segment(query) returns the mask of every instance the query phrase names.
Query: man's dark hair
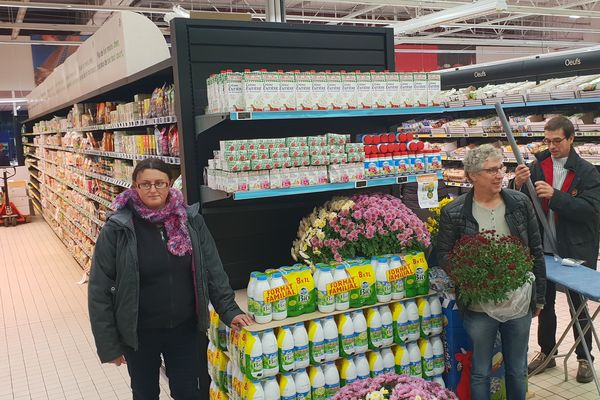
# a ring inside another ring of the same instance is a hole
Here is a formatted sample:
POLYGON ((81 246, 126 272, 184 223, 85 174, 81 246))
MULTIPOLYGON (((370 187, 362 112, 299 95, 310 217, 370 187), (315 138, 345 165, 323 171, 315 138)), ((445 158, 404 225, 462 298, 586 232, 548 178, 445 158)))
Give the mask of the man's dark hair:
POLYGON ((549 120, 544 127, 544 131, 555 131, 561 129, 563 129, 565 137, 568 139, 574 135, 574 126, 572 122, 567 118, 563 116, 556 116, 549 120))
POLYGON ((170 181, 172 178, 171 171, 169 165, 160 159, 156 158, 148 158, 141 161, 136 165, 132 174, 132 182, 136 182, 138 174, 147 169, 154 169, 163 172, 168 176, 170 181))

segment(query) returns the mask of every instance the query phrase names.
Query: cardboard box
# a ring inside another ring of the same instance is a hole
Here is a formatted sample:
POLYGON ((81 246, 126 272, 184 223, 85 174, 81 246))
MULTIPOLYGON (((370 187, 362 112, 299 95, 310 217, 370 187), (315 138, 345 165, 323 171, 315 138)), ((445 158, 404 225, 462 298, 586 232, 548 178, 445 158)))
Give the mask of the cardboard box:
POLYGON ((9 180, 8 183, 8 191, 11 202, 14 197, 27 197, 27 181, 25 180, 9 180))

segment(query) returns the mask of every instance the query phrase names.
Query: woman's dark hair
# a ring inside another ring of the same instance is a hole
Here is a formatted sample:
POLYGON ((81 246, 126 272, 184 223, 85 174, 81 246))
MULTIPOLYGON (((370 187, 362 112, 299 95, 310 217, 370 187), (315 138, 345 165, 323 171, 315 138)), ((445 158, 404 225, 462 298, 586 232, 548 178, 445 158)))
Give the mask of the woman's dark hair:
POLYGON ((158 170, 166 174, 169 178, 169 180, 173 180, 172 179, 171 171, 169 165, 160 159, 156 158, 147 158, 137 163, 133 171, 132 176, 132 182, 136 182, 138 174, 145 170, 149 169, 153 169, 158 170))
POLYGON ((563 116, 556 116, 547 122, 544 128, 545 131, 555 131, 561 129, 564 131, 565 138, 568 139, 574 135, 574 126, 572 122, 567 118, 563 116))

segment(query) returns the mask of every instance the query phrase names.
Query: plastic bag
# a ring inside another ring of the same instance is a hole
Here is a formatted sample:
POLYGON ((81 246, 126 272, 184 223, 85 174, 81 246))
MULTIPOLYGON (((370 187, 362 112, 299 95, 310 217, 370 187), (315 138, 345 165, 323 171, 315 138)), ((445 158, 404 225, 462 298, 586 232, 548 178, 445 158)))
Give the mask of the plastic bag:
POLYGON ((480 304, 483 311, 489 316, 500 322, 503 322, 524 317, 528 313, 531 302, 532 288, 535 281, 535 276, 529 271, 529 275, 532 279, 532 281, 525 284, 508 295, 508 299, 500 303, 489 302, 480 304))

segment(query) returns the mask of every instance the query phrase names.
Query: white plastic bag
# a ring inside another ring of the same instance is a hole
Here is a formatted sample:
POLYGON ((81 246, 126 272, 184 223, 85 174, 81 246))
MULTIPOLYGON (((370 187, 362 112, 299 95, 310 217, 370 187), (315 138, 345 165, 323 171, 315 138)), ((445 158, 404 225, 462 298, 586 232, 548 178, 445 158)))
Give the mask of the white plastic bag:
POLYGON ((529 271, 529 275, 532 279, 532 281, 523 285, 523 286, 508 294, 508 299, 500 303, 489 302, 480 304, 483 311, 489 316, 500 322, 503 322, 524 317, 528 313, 531 302, 532 288, 535 281, 535 276, 529 271))

